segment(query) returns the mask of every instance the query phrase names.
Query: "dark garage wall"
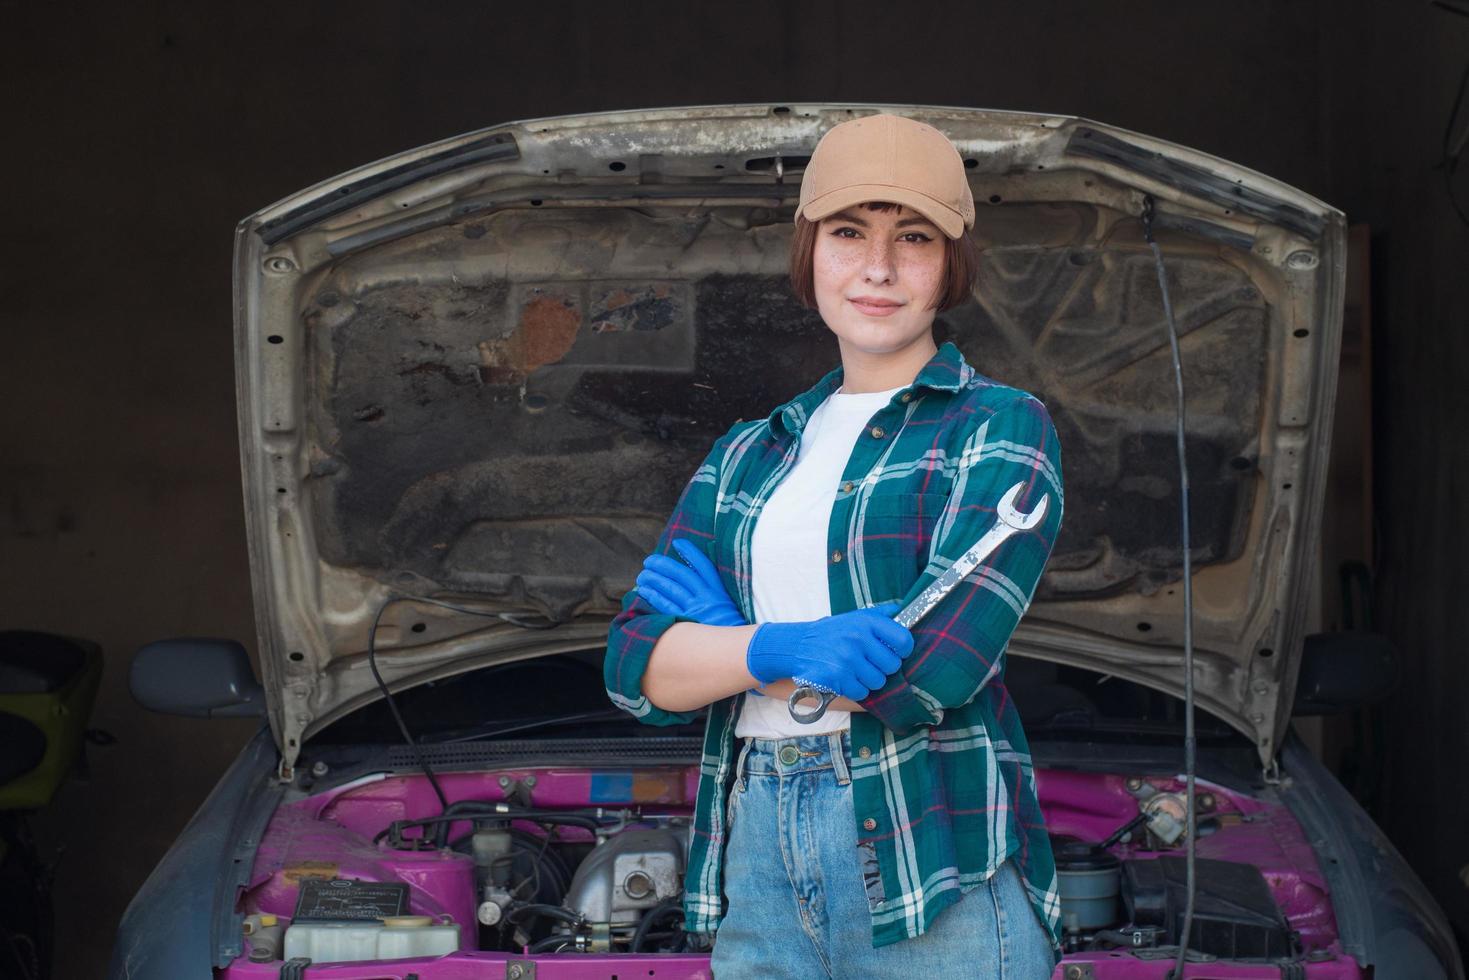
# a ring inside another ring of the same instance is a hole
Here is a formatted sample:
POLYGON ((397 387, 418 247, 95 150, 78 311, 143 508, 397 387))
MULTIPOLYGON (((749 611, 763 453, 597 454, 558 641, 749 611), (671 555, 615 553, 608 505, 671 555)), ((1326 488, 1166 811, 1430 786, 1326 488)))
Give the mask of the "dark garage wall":
POLYGON ((1466 235, 1426 176, 1462 61, 1469 56, 1469 22, 1419 4, 1367 5, 1351 18, 1335 3, 1286 3, 1102 5, 960 5, 928 15, 890 3, 839 3, 481 8, 377 3, 275 7, 157 2, 78 9, 6 4, 6 57, 0 60, 10 111, 4 251, 0 451, 0 625, 70 632, 102 642, 109 664, 93 723, 119 736, 116 747, 92 750, 90 780, 67 787, 43 829, 69 844, 58 882, 64 940, 58 977, 100 976, 121 909, 252 728, 244 723, 196 722, 144 714, 126 694, 126 661, 140 643, 168 635, 229 635, 253 643, 234 415, 229 276, 232 225, 242 216, 292 191, 391 152, 509 119, 667 104, 818 100, 979 105, 1082 115, 1216 153, 1309 190, 1379 228, 1388 255, 1377 326, 1384 347, 1380 445, 1388 624, 1402 644, 1410 682, 1394 709, 1392 799, 1404 815, 1386 823, 1461 925, 1469 913, 1453 874, 1469 857, 1450 833, 1463 821, 1465 736, 1455 700, 1467 688, 1450 621, 1465 532, 1455 494, 1465 489, 1463 346, 1466 235), (1453 742, 1460 780, 1406 754, 1412 746, 1453 742))
MULTIPOLYGON (((1454 212, 1446 192, 1442 156, 1445 127, 1469 63, 1469 18, 1429 6, 1354 3, 1328 25, 1322 106, 1329 149, 1324 197, 1373 228, 1375 471, 1379 627, 1392 635, 1400 668, 1400 687, 1384 712, 1385 787, 1375 817, 1437 897, 1456 926, 1462 950, 1469 930, 1469 840, 1464 831, 1469 813, 1469 731, 1464 704, 1469 682, 1462 615, 1469 586, 1469 383, 1469 225, 1454 212)), ((1469 212, 1469 172, 1452 181, 1462 208, 1469 212)))

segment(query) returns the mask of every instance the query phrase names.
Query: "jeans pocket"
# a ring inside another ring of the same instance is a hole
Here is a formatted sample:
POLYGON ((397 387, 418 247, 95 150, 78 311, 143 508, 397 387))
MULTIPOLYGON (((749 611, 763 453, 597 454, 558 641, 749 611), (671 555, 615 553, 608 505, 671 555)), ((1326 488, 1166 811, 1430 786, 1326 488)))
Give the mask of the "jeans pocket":
POLYGON ((732 833, 736 804, 741 795, 741 780, 737 778, 731 785, 727 798, 725 812, 725 841, 729 840, 732 833))

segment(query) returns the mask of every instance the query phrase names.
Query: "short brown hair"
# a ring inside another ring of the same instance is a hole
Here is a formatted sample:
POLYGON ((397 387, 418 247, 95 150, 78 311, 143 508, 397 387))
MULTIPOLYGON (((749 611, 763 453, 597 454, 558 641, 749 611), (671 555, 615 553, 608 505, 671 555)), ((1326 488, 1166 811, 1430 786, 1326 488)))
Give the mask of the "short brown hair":
MULTIPOLYGON (((957 240, 944 237, 945 251, 945 274, 936 295, 936 311, 942 312, 957 306, 972 295, 978 272, 978 247, 967 229, 957 240)), ((792 288, 797 300, 805 307, 815 309, 817 305, 814 290, 813 259, 818 223, 797 215, 790 246, 789 271, 792 288)), ((902 205, 885 202, 867 202, 862 205, 868 209, 885 211, 902 205)))

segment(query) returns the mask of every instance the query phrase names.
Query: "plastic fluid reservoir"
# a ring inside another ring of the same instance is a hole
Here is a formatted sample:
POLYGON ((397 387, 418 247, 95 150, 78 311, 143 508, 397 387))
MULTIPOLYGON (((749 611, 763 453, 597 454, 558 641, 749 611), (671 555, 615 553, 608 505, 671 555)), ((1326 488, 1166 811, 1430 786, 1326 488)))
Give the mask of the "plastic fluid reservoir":
POLYGON ((288 960, 301 957, 320 963, 440 956, 458 950, 460 928, 451 921, 437 922, 429 916, 397 916, 373 922, 309 922, 291 925, 286 931, 284 958, 288 960))
POLYGON ((1087 932, 1114 925, 1119 921, 1118 898, 1120 887, 1120 862, 1117 857, 1093 844, 1063 835, 1051 835, 1057 873, 1063 928, 1066 932, 1087 932))

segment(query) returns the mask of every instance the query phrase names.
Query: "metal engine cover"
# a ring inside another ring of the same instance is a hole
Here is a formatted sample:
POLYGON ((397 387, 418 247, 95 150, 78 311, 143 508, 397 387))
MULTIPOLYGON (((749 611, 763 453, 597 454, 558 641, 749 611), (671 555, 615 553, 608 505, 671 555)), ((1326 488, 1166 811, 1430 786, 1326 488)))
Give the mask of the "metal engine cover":
POLYGON ((578 866, 563 904, 593 923, 630 924, 639 921, 641 912, 682 893, 685 845, 678 835, 666 829, 624 831, 592 851, 578 866))

